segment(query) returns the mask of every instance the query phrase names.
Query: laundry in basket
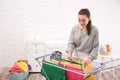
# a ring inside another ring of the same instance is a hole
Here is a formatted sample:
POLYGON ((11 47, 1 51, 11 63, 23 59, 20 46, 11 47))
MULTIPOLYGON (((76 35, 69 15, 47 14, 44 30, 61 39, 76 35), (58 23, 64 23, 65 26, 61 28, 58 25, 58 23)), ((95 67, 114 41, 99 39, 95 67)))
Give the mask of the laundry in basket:
POLYGON ((16 62, 10 70, 9 69, 10 76, 10 80, 22 80, 26 79, 29 74, 28 65, 28 64, 26 60, 18 60, 17 63, 16 62))

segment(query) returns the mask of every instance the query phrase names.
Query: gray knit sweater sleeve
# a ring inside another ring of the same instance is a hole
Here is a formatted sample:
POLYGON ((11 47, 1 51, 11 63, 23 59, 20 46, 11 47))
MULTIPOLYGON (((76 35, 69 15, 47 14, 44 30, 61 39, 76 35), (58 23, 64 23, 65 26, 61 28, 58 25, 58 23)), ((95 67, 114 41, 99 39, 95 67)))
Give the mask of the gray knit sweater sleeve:
POLYGON ((74 38, 74 33, 75 27, 73 27, 71 31, 70 37, 69 38, 68 45, 66 51, 66 53, 70 53, 68 52, 73 53, 74 47, 75 47, 74 38))
POLYGON ((98 55, 99 45, 99 32, 97 28, 96 27, 95 34, 93 41, 93 48, 91 52, 90 53, 91 60, 92 59, 94 60, 97 59, 98 55))

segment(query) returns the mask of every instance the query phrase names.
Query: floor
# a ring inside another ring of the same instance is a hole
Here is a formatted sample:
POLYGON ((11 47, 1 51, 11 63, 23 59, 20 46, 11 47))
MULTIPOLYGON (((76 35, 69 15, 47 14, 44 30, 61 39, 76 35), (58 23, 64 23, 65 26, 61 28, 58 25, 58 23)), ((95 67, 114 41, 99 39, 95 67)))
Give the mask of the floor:
MULTIPOLYGON (((106 71, 103 71, 101 75, 101 80, 120 80, 120 75, 119 77, 120 73, 120 68, 116 68, 115 71, 115 76, 112 75, 112 72, 108 71, 110 72, 106 71)), ((8 72, 9 68, 0 68, 0 80, 10 80, 9 77, 9 73, 8 72)), ((45 78, 39 73, 30 73, 27 79, 25 80, 45 80, 45 78)), ((94 80, 99 80, 100 79, 99 75, 100 76, 99 72, 97 73, 96 73, 95 77, 96 79, 94 80)))

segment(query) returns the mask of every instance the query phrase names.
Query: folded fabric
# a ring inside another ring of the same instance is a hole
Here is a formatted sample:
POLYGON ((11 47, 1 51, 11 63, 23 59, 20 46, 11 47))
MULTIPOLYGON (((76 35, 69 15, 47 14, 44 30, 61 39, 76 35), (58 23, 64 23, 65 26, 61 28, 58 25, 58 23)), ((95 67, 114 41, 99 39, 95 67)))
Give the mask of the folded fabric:
POLYGON ((46 80, 62 80, 66 80, 65 68, 53 63, 45 61, 43 61, 41 72, 42 75, 46 77, 46 80), (64 69, 61 69, 62 68, 64 69), (49 78, 50 79, 48 79, 48 78, 49 78))
MULTIPOLYGON (((69 80, 84 80, 85 77, 87 77, 82 74, 86 72, 87 73, 94 71, 93 70, 92 64, 85 65, 87 66, 85 67, 84 68, 84 63, 82 62, 77 62, 79 61, 73 62, 71 62, 67 60, 58 61, 54 60, 51 60, 51 63, 54 64, 65 67, 66 69, 66 79, 69 80), (71 71, 72 69, 72 73, 71 71)), ((94 80, 94 75, 92 75, 85 80, 94 80)), ((54 72, 57 70, 52 71, 54 72)), ((49 67, 48 71, 50 69, 49 67)), ((58 74, 57 72, 56 74, 58 74)), ((53 80, 52 78, 51 80, 53 80)), ((52 67, 52 66, 51 65, 51 67, 52 67)), ((58 68, 58 70, 59 70, 59 69, 58 68)), ((56 78, 56 80, 57 80, 57 79, 56 78)))
POLYGON ((28 70, 32 70, 32 68, 30 64, 28 64, 28 70))
POLYGON ((67 80, 84 80, 84 75, 82 75, 84 71, 73 67, 72 66, 68 66, 67 64, 66 69, 67 69, 66 72, 66 76, 67 80), (70 70, 70 71, 69 72, 69 70, 70 70), (73 71, 75 72, 72 72, 73 71))
POLYGON ((16 72, 21 73, 19 72, 24 72, 23 69, 22 69, 16 64, 12 65, 14 66, 8 71, 11 73, 15 73, 16 72))
MULTIPOLYGON (((85 65, 87 66, 85 68, 84 66, 84 62, 75 60, 71 62, 68 60, 63 60, 63 61, 59 63, 61 65, 67 68, 68 66, 72 68, 77 69, 80 71, 84 71, 86 73, 92 72, 93 71, 93 67, 92 64, 85 65)), ((92 75, 85 80, 94 80, 94 75, 92 75)), ((84 77, 86 77, 85 75, 84 77)), ((74 74, 74 73, 73 72, 73 74, 74 74)))
POLYGON ((16 64, 15 65, 14 63, 13 68, 17 69, 21 68, 16 64))
POLYGON ((8 71, 11 73, 15 73, 18 72, 16 73, 25 72, 21 69, 16 69, 12 68, 8 71))
MULTIPOLYGON (((68 69, 73 71, 75 72, 66 71, 66 74, 67 80, 84 80, 84 78, 87 76, 82 75, 83 71, 84 72, 88 73, 93 71, 93 67, 92 64, 85 65, 87 66, 84 68, 84 63, 81 63, 81 66, 79 63, 77 64, 72 63, 68 62, 61 62, 62 65, 65 65, 66 69, 68 69), (73 72, 81 73, 81 74, 77 74, 73 72)), ((85 80, 95 80, 94 79, 94 75, 92 75, 85 80)))
MULTIPOLYGON (((93 71, 93 67, 92 64, 88 64, 84 70, 86 71, 83 71, 88 73, 93 71)), ((94 80, 94 75, 92 75, 85 80, 94 80)))
POLYGON ((83 70, 83 65, 71 63, 69 62, 67 62, 63 61, 65 62, 60 62, 59 65, 61 65, 65 67, 67 66, 71 66, 71 67, 83 70))
POLYGON ((28 70, 28 64, 25 62, 18 62, 17 65, 22 69, 23 69, 24 72, 27 72, 28 70))

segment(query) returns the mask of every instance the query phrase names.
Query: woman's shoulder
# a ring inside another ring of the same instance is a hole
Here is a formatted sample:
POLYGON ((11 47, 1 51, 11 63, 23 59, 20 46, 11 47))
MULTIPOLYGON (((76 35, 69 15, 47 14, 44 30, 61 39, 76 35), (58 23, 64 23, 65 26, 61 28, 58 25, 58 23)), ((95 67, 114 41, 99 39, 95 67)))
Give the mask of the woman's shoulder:
POLYGON ((98 33, 98 28, 96 26, 92 25, 92 29, 93 31, 97 31, 98 33))
POLYGON ((79 24, 75 24, 77 25, 74 25, 72 29, 75 30, 77 30, 81 28, 79 24))

